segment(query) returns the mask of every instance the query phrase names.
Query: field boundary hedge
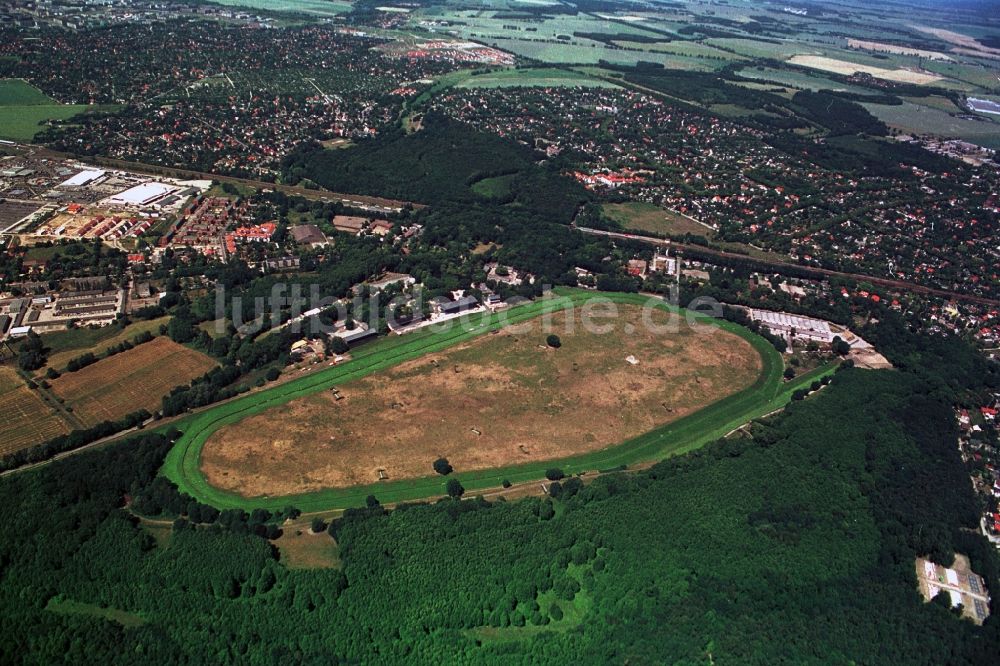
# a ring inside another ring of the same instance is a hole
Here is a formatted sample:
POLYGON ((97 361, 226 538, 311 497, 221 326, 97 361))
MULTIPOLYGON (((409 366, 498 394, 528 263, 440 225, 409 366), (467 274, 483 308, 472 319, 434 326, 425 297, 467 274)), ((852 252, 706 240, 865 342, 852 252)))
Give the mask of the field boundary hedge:
POLYGON ((469 326, 454 326, 443 332, 425 330, 407 336, 385 339, 359 349, 351 361, 223 404, 193 416, 165 460, 161 473, 178 485, 179 490, 220 509, 234 508, 278 510, 291 504, 304 511, 322 511, 363 505, 367 495, 375 495, 385 504, 444 496, 446 480, 457 477, 468 492, 499 487, 504 479, 516 483, 543 479, 546 469, 559 466, 567 475, 650 461, 690 451, 719 438, 750 421, 785 406, 794 392, 833 371, 832 366, 824 366, 784 384, 782 358, 770 343, 740 325, 677 308, 644 295, 557 289, 553 297, 538 300, 498 313, 481 313, 470 317, 469 326), (598 298, 625 305, 651 304, 695 319, 699 324, 715 326, 746 339, 762 357, 762 371, 753 385, 676 421, 616 445, 601 450, 560 459, 534 462, 487 470, 454 473, 448 477, 433 476, 275 497, 245 497, 210 486, 200 469, 201 453, 206 441, 219 429, 265 410, 472 339, 506 325, 516 324, 598 298))

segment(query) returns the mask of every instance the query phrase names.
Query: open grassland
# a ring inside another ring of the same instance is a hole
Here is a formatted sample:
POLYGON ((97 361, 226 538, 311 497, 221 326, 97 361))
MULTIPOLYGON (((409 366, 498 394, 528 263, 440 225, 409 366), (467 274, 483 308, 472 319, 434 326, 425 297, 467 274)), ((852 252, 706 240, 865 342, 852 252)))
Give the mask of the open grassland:
MULTIPOLYGON (((277 510, 291 503, 305 511, 321 511, 364 504, 366 495, 376 494, 384 504, 430 498, 444 494, 445 478, 436 475, 409 480, 379 482, 345 489, 333 489, 290 496, 251 499, 213 487, 201 472, 202 450, 207 440, 219 429, 270 409, 430 354, 439 352, 504 326, 521 323, 572 304, 580 307, 596 296, 592 292, 559 289, 556 297, 533 302, 503 313, 476 315, 465 325, 442 331, 426 330, 403 337, 384 339, 359 349, 351 361, 208 409, 181 419, 176 424, 184 433, 165 460, 162 473, 190 495, 220 508, 268 508, 277 510)), ((786 405, 794 391, 833 371, 828 365, 783 384, 781 378, 783 360, 770 344, 740 326, 704 317, 695 318, 740 336, 752 344, 763 360, 763 370, 751 386, 695 413, 610 448, 555 461, 517 464, 505 468, 454 474, 469 492, 498 487, 505 478, 515 484, 540 479, 549 466, 560 466, 568 475, 590 470, 604 470, 690 451, 722 436, 745 423, 786 405)), ((645 304, 651 301, 640 295, 600 294, 622 304, 645 304)))
MULTIPOLYGON (((299 399, 221 429, 203 448, 202 471, 213 486, 250 497, 298 494, 322 489, 363 485, 377 480, 380 468, 393 480, 427 477, 436 458, 445 457, 460 471, 492 469, 520 463, 557 459, 606 447, 682 417, 751 384, 760 371, 760 358, 751 345, 737 336, 704 326, 694 328, 678 323, 676 332, 664 333, 642 325, 642 312, 639 306, 621 306, 616 316, 599 319, 603 332, 586 331, 580 313, 555 313, 550 324, 563 340, 559 350, 548 347, 540 318, 343 385, 337 395, 327 391, 299 399), (639 360, 636 366, 625 361, 630 354, 639 360)), ((672 314, 656 309, 655 325, 665 327, 672 314)))
POLYGON ((309 521, 302 521, 293 525, 286 524, 282 526, 283 534, 276 544, 280 553, 280 560, 290 569, 321 569, 334 568, 340 565, 339 551, 337 546, 325 531, 315 534, 310 531, 309 521))
POLYGON ((476 182, 471 186, 472 191, 481 196, 489 198, 502 198, 511 194, 512 187, 517 178, 516 174, 507 174, 509 175, 496 176, 483 179, 476 182))
POLYGON ((604 80, 590 78, 580 72, 550 68, 536 68, 532 69, 509 69, 472 76, 458 84, 458 88, 490 88, 513 87, 594 87, 615 88, 615 84, 604 80))
POLYGON ((46 609, 51 612, 62 614, 78 615, 87 618, 104 620, 115 623, 126 628, 134 628, 142 625, 145 621, 139 615, 114 608, 108 608, 95 604, 79 602, 61 597, 49 599, 46 609))
POLYGON ((162 397, 175 387, 187 383, 214 367, 215 363, 210 357, 176 343, 164 336, 93 364, 73 373, 67 373, 52 382, 52 391, 72 407, 75 414, 85 425, 90 426, 108 420, 116 420, 141 409, 152 412, 160 408, 162 397))
POLYGON ((621 225, 623 229, 630 230, 663 234, 687 234, 700 235, 710 239, 714 236, 714 230, 690 218, 670 210, 665 209, 650 203, 641 202, 605 203, 602 208, 604 214, 621 225))
POLYGON ((41 443, 69 432, 68 426, 59 415, 38 396, 37 392, 29 389, 14 369, 8 366, 0 366, 0 455, 6 455, 41 443))
POLYGON ((0 106, 18 106, 47 105, 56 104, 53 100, 25 81, 20 79, 0 79, 0 106))
POLYGON ((79 328, 43 335, 43 342, 50 351, 47 366, 62 372, 70 360, 86 353, 101 354, 108 348, 132 339, 145 332, 157 334, 161 325, 168 323, 169 316, 151 320, 135 322, 122 329, 112 326, 97 328, 79 328))

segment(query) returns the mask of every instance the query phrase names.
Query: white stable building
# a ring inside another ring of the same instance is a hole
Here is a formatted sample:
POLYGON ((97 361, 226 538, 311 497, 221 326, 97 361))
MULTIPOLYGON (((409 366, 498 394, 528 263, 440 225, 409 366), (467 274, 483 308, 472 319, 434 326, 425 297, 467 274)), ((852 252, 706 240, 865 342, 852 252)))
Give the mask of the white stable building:
POLYGON ((764 325, 773 333, 788 339, 792 337, 801 340, 807 340, 831 345, 836 334, 832 331, 828 322, 803 316, 786 313, 755 309, 750 308, 750 316, 753 321, 757 321, 764 325))

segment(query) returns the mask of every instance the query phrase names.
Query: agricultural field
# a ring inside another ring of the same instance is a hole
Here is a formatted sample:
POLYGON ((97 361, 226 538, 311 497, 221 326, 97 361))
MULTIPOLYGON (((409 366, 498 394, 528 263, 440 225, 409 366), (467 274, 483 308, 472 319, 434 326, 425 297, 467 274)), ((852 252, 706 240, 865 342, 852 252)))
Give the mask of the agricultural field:
POLYGON ((972 120, 953 116, 936 108, 905 102, 901 105, 893 106, 887 105, 863 104, 871 113, 887 124, 908 133, 926 134, 963 139, 994 149, 1000 149, 1000 123, 989 120, 972 120))
POLYGON ((740 55, 754 58, 783 59, 796 55, 816 54, 816 50, 810 46, 793 42, 775 44, 751 39, 733 38, 711 38, 704 40, 705 44, 722 49, 730 50, 740 55))
POLYGON ((11 366, 0 366, 0 455, 5 455, 46 441, 69 432, 69 428, 60 416, 40 398, 37 392, 29 389, 11 366))
MULTIPOLYGON (((50 352, 47 362, 47 367, 54 368, 61 372, 70 360, 88 352, 98 356, 108 348, 133 339, 142 333, 149 332, 156 335, 161 325, 168 323, 169 316, 151 320, 134 322, 123 329, 112 326, 93 328, 82 327, 43 335, 42 340, 50 352)), ((45 367, 40 372, 45 373, 45 367)))
POLYGON ((879 53, 890 53, 932 59, 947 61, 953 61, 952 57, 946 54, 936 51, 930 51, 922 49, 903 47, 896 45, 865 40, 848 39, 848 46, 852 48, 879 53))
POLYGON ((65 121, 84 113, 108 107, 94 107, 86 105, 69 105, 59 104, 29 84, 19 79, 2 79, 0 83, 0 138, 11 140, 31 141, 37 133, 43 129, 43 124, 49 121, 65 121))
POLYGON ((49 105, 14 106, 0 106, 0 138, 22 141, 31 141, 35 135, 43 129, 42 125, 48 121, 66 121, 88 111, 93 107, 82 105, 64 105, 55 104, 49 105))
POLYGON ((654 53, 666 53, 697 58, 709 58, 727 61, 747 60, 746 56, 734 54, 714 47, 705 43, 690 41, 675 41, 649 44, 624 40, 614 42, 616 45, 631 49, 639 49, 654 53))
MULTIPOLYGON (((209 482, 219 488, 248 496, 285 495, 365 484, 377 480, 380 468, 393 480, 428 477, 434 459, 444 456, 460 471, 492 469, 520 463, 557 459, 604 448, 685 416, 753 383, 761 371, 761 359, 749 342, 729 333, 681 326, 669 335, 642 327, 639 306, 619 306, 619 317, 600 319, 610 332, 585 331, 579 310, 572 316, 560 311, 552 317, 552 329, 561 335, 562 345, 558 350, 545 345, 546 335, 540 318, 340 386, 339 393, 325 392, 290 402, 219 430, 203 449, 202 469, 209 482)), ((652 321, 663 326, 671 315, 658 309, 652 321)))
POLYGON ((210 0, 215 4, 276 12, 299 13, 321 16, 334 16, 351 11, 352 3, 345 0, 210 0))
POLYGON ((710 71, 720 68, 726 64, 726 60, 715 60, 654 51, 631 51, 607 48, 602 43, 584 39, 576 39, 571 42, 545 42, 505 39, 486 40, 489 44, 527 58, 547 63, 597 64, 601 61, 622 65, 634 65, 640 61, 658 63, 669 69, 680 69, 696 71, 710 71))
POLYGON ((215 362, 206 355, 178 344, 165 337, 158 337, 152 341, 102 360, 73 373, 67 373, 51 382, 53 392, 73 408, 74 414, 88 427, 107 420, 117 420, 133 412, 143 409, 153 412, 161 407, 161 398, 177 386, 185 384, 216 366, 215 362))
POLYGON ((50 105, 56 102, 27 82, 20 79, 0 79, 0 106, 17 106, 50 105))
POLYGON ((688 217, 652 204, 643 202, 605 203, 602 208, 604 214, 621 225, 623 229, 661 234, 687 234, 700 235, 710 239, 714 236, 714 230, 688 217))
POLYGON ((919 72, 903 69, 889 69, 867 65, 822 56, 798 55, 792 57, 787 61, 792 64, 844 75, 850 75, 857 72, 868 73, 874 77, 903 83, 924 84, 934 83, 940 81, 942 77, 933 73, 919 72))
POLYGON ((923 97, 903 97, 904 101, 920 106, 938 110, 949 114, 958 113, 966 113, 967 110, 959 107, 948 97, 933 95, 923 97))
POLYGON ((936 61, 926 61, 923 66, 929 71, 934 72, 974 87, 1000 91, 1000 79, 997 71, 998 67, 988 67, 981 65, 953 63, 936 61))
POLYGON ((812 75, 796 70, 784 70, 757 66, 738 70, 737 74, 742 77, 768 83, 785 86, 797 89, 818 90, 822 89, 843 91, 861 94, 871 94, 871 91, 861 87, 842 83, 826 77, 812 75))
POLYGON ((613 88, 618 86, 605 80, 591 78, 581 73, 575 71, 550 68, 537 68, 535 69, 510 69, 474 75, 457 84, 457 88, 472 88, 525 87, 596 87, 613 88))

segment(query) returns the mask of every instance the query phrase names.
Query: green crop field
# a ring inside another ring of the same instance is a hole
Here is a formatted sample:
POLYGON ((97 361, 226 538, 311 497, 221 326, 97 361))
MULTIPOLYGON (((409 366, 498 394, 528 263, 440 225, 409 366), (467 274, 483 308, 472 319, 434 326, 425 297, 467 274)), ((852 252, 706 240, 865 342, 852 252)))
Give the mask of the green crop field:
POLYGON ((31 85, 21 79, 0 79, 0 106, 18 106, 51 105, 56 102, 31 85))
POLYGON ((215 4, 276 12, 300 13, 321 16, 333 16, 351 11, 352 4, 344 0, 210 0, 215 4))
POLYGON ((108 106, 66 105, 56 102, 28 83, 19 79, 1 79, 0 84, 0 138, 21 141, 31 141, 43 128, 43 124, 49 121, 65 121, 89 111, 100 110, 113 110, 117 107, 108 106))
POLYGON ((580 72, 550 68, 538 68, 536 69, 511 69, 472 76, 458 84, 458 88, 493 88, 522 86, 527 87, 593 87, 616 88, 615 84, 607 81, 588 77, 580 72))
POLYGON ((675 41, 650 44, 625 40, 615 41, 615 44, 626 48, 642 50, 657 53, 665 53, 693 57, 706 57, 728 61, 747 60, 745 56, 721 50, 710 45, 699 42, 687 41, 675 41))
POLYGON ((887 124, 909 133, 930 134, 967 140, 994 149, 1000 149, 1000 123, 990 120, 969 120, 953 116, 939 109, 905 102, 901 105, 893 106, 887 105, 863 104, 871 113, 887 124))
POLYGON ((43 129, 42 124, 51 120, 68 120, 92 108, 85 105, 31 105, 29 106, 0 106, 0 138, 24 141, 30 141, 37 133, 43 129))
POLYGON ((790 56, 801 54, 817 53, 817 50, 807 45, 792 42, 777 44, 750 39, 738 38, 710 38, 703 41, 707 45, 733 51, 741 55, 756 58, 783 59, 790 56))
MULTIPOLYGON (((162 472, 188 494, 220 508, 278 508, 292 504, 307 512, 361 505, 368 494, 376 494, 385 503, 422 499, 444 494, 444 478, 436 477, 379 483, 286 496, 250 499, 217 489, 208 483, 201 471, 201 454, 206 441, 219 429, 298 398, 308 396, 434 352, 438 352, 506 325, 525 322, 546 313, 587 302, 594 294, 575 290, 559 290, 556 298, 540 300, 503 313, 485 314, 472 318, 468 326, 441 332, 427 331, 395 339, 387 339, 359 350, 352 361, 218 406, 185 419, 180 426, 184 433, 166 458, 162 472)), ((515 483, 540 479, 548 467, 557 466, 569 474, 611 468, 689 451, 725 435, 748 421, 783 407, 796 389, 808 385, 833 368, 825 366, 785 384, 781 379, 783 364, 780 356, 766 340, 728 322, 701 317, 697 321, 720 327, 749 341, 761 356, 764 368, 753 385, 686 417, 610 448, 569 458, 454 475, 470 492, 498 486, 505 479, 515 483)), ((618 303, 642 305, 649 302, 648 297, 620 294, 601 294, 618 303)))
POLYGON ((771 83, 798 89, 818 90, 823 89, 844 91, 862 94, 871 94, 871 91, 861 87, 842 83, 819 75, 810 74, 796 70, 782 70, 757 66, 743 68, 737 72, 739 76, 765 83, 771 83))

